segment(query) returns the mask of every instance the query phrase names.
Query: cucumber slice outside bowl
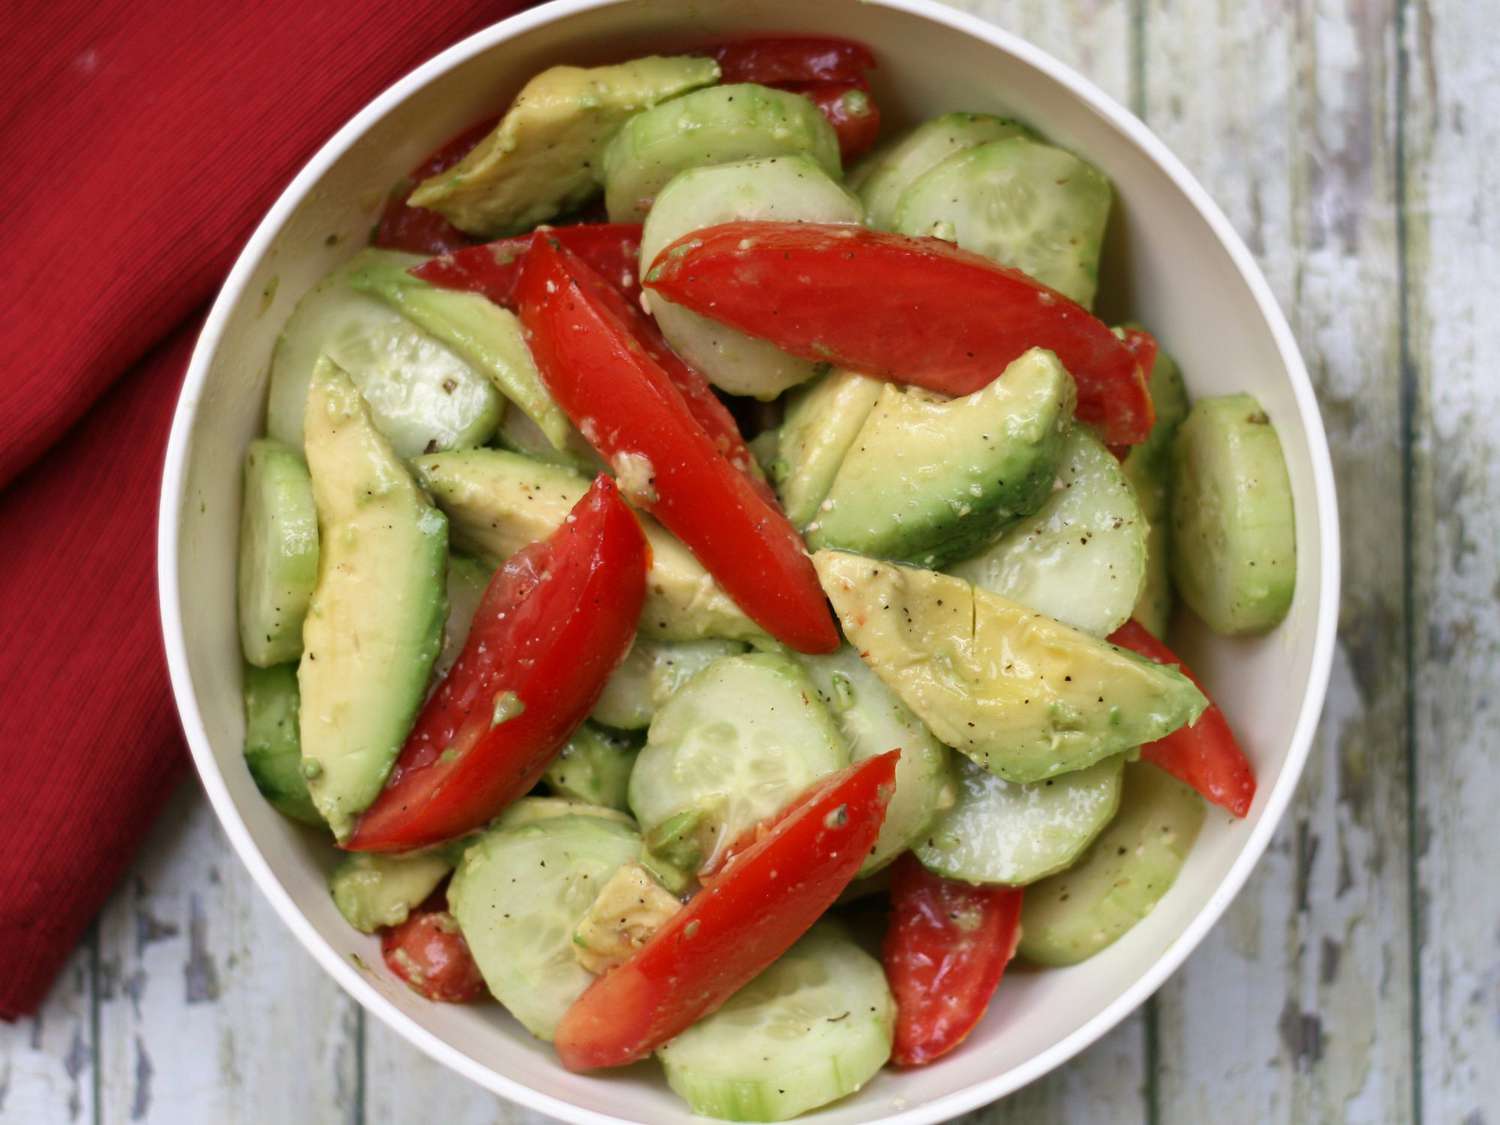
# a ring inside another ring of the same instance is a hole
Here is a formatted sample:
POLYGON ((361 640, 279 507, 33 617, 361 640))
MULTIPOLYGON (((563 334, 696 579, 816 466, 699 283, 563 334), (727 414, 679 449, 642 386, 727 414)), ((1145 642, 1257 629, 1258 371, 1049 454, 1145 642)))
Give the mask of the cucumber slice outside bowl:
MULTIPOLYGON (((1115 179, 1132 241, 1151 238, 1154 258, 1126 265, 1151 306, 1137 309, 1182 359, 1195 394, 1253 391, 1279 429, 1299 507, 1299 590, 1289 619, 1271 640, 1217 644, 1197 631, 1171 638, 1236 716, 1246 716, 1256 695, 1278 697, 1284 715, 1257 717, 1252 729, 1266 794, 1251 821, 1226 830, 1212 813, 1178 886, 1143 925, 1093 962, 1055 976, 1016 974, 1006 983, 1009 1010, 981 1026, 964 1050, 925 1076, 887 1075, 840 1109, 915 1125, 952 1117, 1030 1081, 1102 1033, 1175 967, 1242 881, 1281 810, 1306 750, 1305 734, 1326 682, 1337 568, 1333 498, 1321 428, 1293 345, 1257 271, 1204 195, 1168 155, 1108 102, 1028 46, 956 12, 894 0, 858 5, 831 0, 828 19, 850 17, 843 33, 868 40, 883 60, 880 80, 899 89, 911 71, 933 76, 908 95, 907 109, 921 115, 969 105, 964 93, 1005 81, 1008 102, 973 106, 1016 113, 1049 135, 1074 123, 1067 142, 1115 179), (1229 649, 1245 653, 1242 683, 1223 687, 1229 649), (1219 371, 1207 362, 1227 334, 1238 344, 1219 371), (1153 274, 1160 250, 1176 277, 1153 274), (1272 643, 1277 649, 1274 669, 1257 655, 1272 643), (904 1115, 886 1104, 897 1096, 910 1100, 904 1115)), ((584 1081, 565 1075, 514 1027, 482 1010, 439 1009, 373 980, 350 957, 377 965, 376 942, 348 931, 327 901, 317 863, 323 847, 284 825, 237 772, 238 726, 233 634, 206 612, 234 565, 225 514, 238 511, 229 463, 243 447, 263 398, 266 343, 294 295, 340 256, 322 248, 324 234, 358 235, 366 219, 358 194, 400 175, 414 150, 439 142, 446 122, 435 117, 398 151, 372 127, 420 91, 440 98, 454 119, 483 116, 485 96, 458 66, 485 53, 493 60, 542 28, 598 41, 651 30, 626 8, 561 4, 490 31, 404 80, 312 162, 246 247, 200 343, 177 418, 167 467, 160 550, 166 642, 189 741, 230 838, 279 912, 330 973, 381 1018, 452 1068, 499 1094, 563 1119, 599 1125, 601 1115, 672 1123, 691 1121, 687 1111, 649 1075, 584 1081), (276 277, 282 288, 265 317, 255 316, 276 277)), ((723 34, 770 33, 801 27, 798 7, 772 0, 766 6, 725 12, 723 34)), ((652 19, 688 21, 689 5, 663 0, 652 19)))

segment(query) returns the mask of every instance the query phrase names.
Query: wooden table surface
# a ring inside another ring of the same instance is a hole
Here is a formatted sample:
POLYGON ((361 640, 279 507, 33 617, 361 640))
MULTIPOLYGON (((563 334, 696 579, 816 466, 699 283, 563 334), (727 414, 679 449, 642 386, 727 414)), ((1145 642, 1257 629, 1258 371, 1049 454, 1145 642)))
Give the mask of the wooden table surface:
MULTIPOLYGON (((969 0, 962 4, 1074 64, 1143 117, 1205 182, 1264 267, 1304 349, 1330 430, 1344 522, 1345 585, 1341 635, 1322 729, 1297 798, 1254 877, 1207 941, 1150 1003, 1081 1057, 969 1122, 1500 1122, 1500 765, 1496 662, 1500 645, 1500 461, 1491 461, 1500 400, 1500 158, 1500 61, 1490 0, 969 0)), ((201 796, 183 791, 37 1018, 0 1029, 0 1121, 334 1123, 427 1121, 540 1125, 542 1118, 506 1105, 437 1066, 357 1009, 292 940, 231 853, 201 796)))

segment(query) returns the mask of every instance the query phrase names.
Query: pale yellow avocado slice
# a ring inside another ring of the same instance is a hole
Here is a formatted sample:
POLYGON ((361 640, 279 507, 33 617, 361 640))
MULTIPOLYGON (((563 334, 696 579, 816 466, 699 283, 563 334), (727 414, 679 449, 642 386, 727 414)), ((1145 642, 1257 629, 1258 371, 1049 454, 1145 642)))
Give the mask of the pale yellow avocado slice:
POLYGON ((325 358, 317 363, 309 389, 305 422, 307 459, 321 534, 318 578, 303 628, 303 654, 299 667, 301 763, 313 803, 340 840, 347 836, 356 817, 378 796, 423 700, 433 664, 441 646, 446 608, 447 521, 420 490, 386 438, 373 425, 367 405, 349 377, 325 358))
POLYGON ((486 238, 523 231, 582 204, 599 189, 602 149, 628 117, 663 101, 719 80, 719 66, 712 58, 648 56, 617 65, 588 68, 560 66, 547 69, 527 82, 497 126, 459 164, 420 183, 408 199, 411 205, 438 211, 463 231, 486 238))
POLYGON ((954 577, 824 549, 812 558, 849 640, 878 675, 940 739, 1006 780, 1025 783, 1075 770, 1156 739, 1198 718, 1208 701, 1176 667, 1158 665, 954 577))
MULTIPOLYGON (((451 520, 455 545, 499 562, 529 544, 545 538, 557 528, 589 487, 589 478, 566 467, 544 463, 509 451, 479 448, 459 457, 423 456, 412 461, 418 477, 451 520)), ((722 589, 685 546, 648 515, 639 516, 653 555, 648 575, 646 599, 639 625, 640 636, 656 640, 686 641, 712 637, 751 641, 766 635, 722 589)))

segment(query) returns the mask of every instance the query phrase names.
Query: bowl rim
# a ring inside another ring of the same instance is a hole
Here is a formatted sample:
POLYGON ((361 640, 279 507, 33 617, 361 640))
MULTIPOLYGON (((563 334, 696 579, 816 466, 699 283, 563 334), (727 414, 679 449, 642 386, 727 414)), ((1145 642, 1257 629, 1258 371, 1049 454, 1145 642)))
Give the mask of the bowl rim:
MULTIPOLYGON (((179 540, 193 425, 210 366, 231 312, 241 302, 253 271, 283 225, 333 163, 397 104, 453 68, 513 37, 582 12, 634 2, 630 0, 552 0, 479 30, 413 69, 371 100, 312 156, 280 194, 240 252, 213 305, 194 348, 174 413, 163 469, 157 535, 160 620, 175 705, 202 785, 231 845, 285 925, 346 993, 427 1055, 488 1090, 521 1105, 579 1125, 635 1125, 630 1119, 599 1113, 539 1091, 474 1060, 403 1013, 319 935, 285 889, 254 842, 214 758, 190 675, 180 602, 179 540)), ((1340 539, 1333 470, 1321 413, 1299 348, 1264 275, 1228 219, 1198 181, 1141 120, 1079 72, 1009 31, 934 0, 861 0, 952 28, 1043 72, 1100 115, 1163 171, 1205 220, 1246 284, 1283 362, 1305 430, 1318 509, 1322 599, 1317 608, 1309 678, 1287 755, 1262 815, 1222 881, 1152 967, 1083 1026, 1019 1066, 942 1097, 880 1116, 880 1125, 932 1125, 1007 1096, 1072 1058, 1106 1034, 1156 991, 1186 960, 1234 899, 1263 854, 1300 780, 1314 737, 1330 679, 1339 605, 1340 539)))

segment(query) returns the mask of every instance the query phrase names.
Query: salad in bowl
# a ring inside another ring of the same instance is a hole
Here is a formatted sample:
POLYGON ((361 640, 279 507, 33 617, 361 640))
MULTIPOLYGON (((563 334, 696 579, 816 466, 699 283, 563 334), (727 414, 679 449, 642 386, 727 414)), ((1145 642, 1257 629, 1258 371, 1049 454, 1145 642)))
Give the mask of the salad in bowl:
POLYGON ((1167 647, 1175 603, 1226 637, 1272 631, 1292 605, 1297 569, 1293 491, 1275 426, 1250 393, 1189 399, 1169 347, 1142 324, 1105 324, 1093 310, 1114 194, 1103 172, 1022 121, 957 106, 903 131, 882 131, 868 48, 847 39, 778 37, 713 42, 695 50, 539 71, 496 119, 476 122, 395 184, 369 241, 298 300, 272 354, 265 432, 245 451, 238 598, 248 771, 267 800, 339 852, 329 892, 351 927, 379 935, 386 969, 434 1004, 498 1003, 574 1072, 600 1072, 653 1058, 694 1113, 738 1120, 783 1120, 849 1096, 885 1067, 918 1068, 957 1050, 1003 990, 1013 958, 1050 972, 1106 950, 1153 910, 1186 862, 1210 804, 1243 818, 1256 796, 1256 769, 1205 686, 1167 647))

